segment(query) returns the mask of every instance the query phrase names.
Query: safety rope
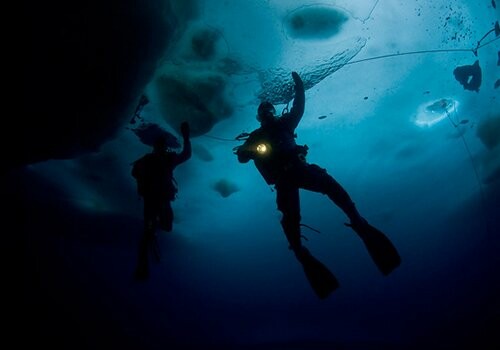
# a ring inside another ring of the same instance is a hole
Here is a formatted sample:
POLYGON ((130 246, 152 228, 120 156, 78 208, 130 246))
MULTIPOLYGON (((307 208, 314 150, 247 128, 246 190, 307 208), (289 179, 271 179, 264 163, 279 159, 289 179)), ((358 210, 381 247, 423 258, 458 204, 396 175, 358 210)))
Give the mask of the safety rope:
MULTIPOLYGON (((471 164, 479 189, 480 195, 480 207, 481 205, 480 211, 483 216, 484 224, 486 225, 486 229, 489 233, 489 227, 487 218, 485 217, 486 209, 486 197, 482 183, 477 168, 474 163, 472 153, 463 133, 458 132, 463 143, 471 164)), ((446 115, 448 119, 456 130, 461 123, 463 122, 459 122, 456 108, 454 108, 453 111, 456 121, 453 121, 449 112, 446 110, 446 115)))
MULTIPOLYGON (((496 41, 500 38, 497 33, 498 21, 494 28, 490 30, 477 42, 477 46, 475 48, 459 49, 439 49, 425 50, 404 52, 400 52, 371 57, 357 60, 353 60, 348 62, 344 64, 338 65, 340 68, 347 65, 351 65, 359 63, 394 57, 423 54, 441 53, 450 52, 470 52, 477 56, 477 51, 482 48, 496 41), (487 36, 494 32, 498 35, 493 39, 481 45, 481 43, 487 36)), ((202 135, 208 137, 222 141, 240 141, 238 138, 234 139, 223 138, 209 135, 202 135)), ((289 101, 281 113, 283 114, 288 111, 289 101)))

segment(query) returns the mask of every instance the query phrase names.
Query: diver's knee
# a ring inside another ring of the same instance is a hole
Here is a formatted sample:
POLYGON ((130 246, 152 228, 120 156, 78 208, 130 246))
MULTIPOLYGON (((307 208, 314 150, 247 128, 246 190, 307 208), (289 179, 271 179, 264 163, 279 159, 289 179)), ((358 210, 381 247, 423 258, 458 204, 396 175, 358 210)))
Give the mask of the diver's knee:
POLYGON ((281 223, 286 237, 289 244, 289 248, 295 252, 301 249, 302 245, 301 241, 300 220, 282 220, 281 223))

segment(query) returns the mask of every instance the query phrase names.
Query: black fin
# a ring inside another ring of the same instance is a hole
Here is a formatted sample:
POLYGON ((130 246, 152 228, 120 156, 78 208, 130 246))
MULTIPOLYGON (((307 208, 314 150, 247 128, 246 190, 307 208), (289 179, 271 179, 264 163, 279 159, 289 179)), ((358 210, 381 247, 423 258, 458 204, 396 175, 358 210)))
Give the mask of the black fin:
POLYGON ((372 259, 382 273, 384 275, 388 275, 401 264, 401 258, 397 250, 390 240, 388 239, 386 235, 379 230, 368 223, 363 223, 359 225, 345 224, 354 230, 362 240, 372 259))
POLYGON ((321 299, 327 298, 333 291, 339 287, 339 283, 331 271, 322 263, 313 256, 311 254, 306 248, 302 247, 300 253, 296 254, 299 261, 302 265, 307 278, 316 295, 321 299))

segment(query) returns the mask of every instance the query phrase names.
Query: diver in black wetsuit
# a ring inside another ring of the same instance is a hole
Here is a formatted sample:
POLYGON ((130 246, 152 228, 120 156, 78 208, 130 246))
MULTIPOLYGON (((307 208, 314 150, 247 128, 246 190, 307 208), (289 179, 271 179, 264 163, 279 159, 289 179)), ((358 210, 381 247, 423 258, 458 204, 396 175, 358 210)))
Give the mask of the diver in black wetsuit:
MULTIPOLYGON (((244 144, 235 149, 239 162, 246 163, 253 160, 258 170, 269 185, 275 185, 278 209, 283 213, 281 223, 288 241, 297 258, 302 264, 308 278, 319 297, 324 298, 338 287, 338 282, 328 269, 311 255, 301 242, 299 188, 325 194, 350 218, 350 226, 361 236, 364 242, 367 235, 372 238, 367 232, 375 230, 360 214, 350 196, 339 183, 322 168, 315 164, 309 164, 306 160, 308 146, 297 145, 295 138, 295 130, 303 116, 305 103, 305 94, 302 80, 296 72, 291 72, 295 85, 295 93, 293 105, 289 112, 278 118, 275 114, 275 108, 270 102, 264 101, 259 105, 257 118, 261 126, 249 134, 244 144)), ((393 259, 388 263, 384 273, 387 274, 399 264, 399 256, 392 255, 393 259)), ((372 256, 371 247, 367 246, 372 256)))
POLYGON ((144 216, 144 230, 139 247, 138 260, 135 274, 137 279, 146 279, 149 273, 148 264, 148 250, 154 242, 154 236, 158 227, 163 230, 169 232, 172 230, 174 215, 171 203, 176 198, 177 188, 173 175, 175 168, 180 164, 186 161, 191 157, 192 151, 190 136, 190 128, 188 122, 183 122, 180 128, 183 139, 183 148, 181 152, 167 151, 167 141, 164 135, 158 137, 155 141, 152 152, 145 155, 134 162, 131 174, 137 181, 138 194, 143 198, 144 202, 143 214, 144 216))

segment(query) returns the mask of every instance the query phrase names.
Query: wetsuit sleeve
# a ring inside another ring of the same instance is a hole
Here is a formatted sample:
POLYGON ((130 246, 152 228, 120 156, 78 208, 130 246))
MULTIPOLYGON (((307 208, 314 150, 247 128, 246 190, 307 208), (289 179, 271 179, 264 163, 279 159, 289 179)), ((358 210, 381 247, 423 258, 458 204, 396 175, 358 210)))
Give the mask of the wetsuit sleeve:
POLYGON ((192 148, 190 138, 187 136, 183 137, 183 148, 181 152, 177 155, 176 164, 174 165, 177 165, 186 161, 191 157, 192 153, 192 148))
POLYGON ((295 92, 294 99, 292 107, 290 111, 286 116, 286 122, 293 131, 298 125, 303 115, 305 107, 305 92, 303 83, 300 77, 296 72, 292 72, 292 76, 295 83, 295 88, 294 86, 295 92))
POLYGON ((183 147, 182 151, 178 154, 175 154, 175 156, 173 160, 173 166, 174 168, 178 165, 186 161, 190 158, 192 153, 192 149, 190 139, 190 127, 188 123, 189 122, 182 122, 180 126, 181 136, 182 134, 183 140, 183 147))
POLYGON ((236 154, 237 152, 238 161, 241 163, 246 163, 250 161, 250 160, 254 158, 254 152, 250 149, 250 144, 247 139, 245 143, 238 148, 236 154))

